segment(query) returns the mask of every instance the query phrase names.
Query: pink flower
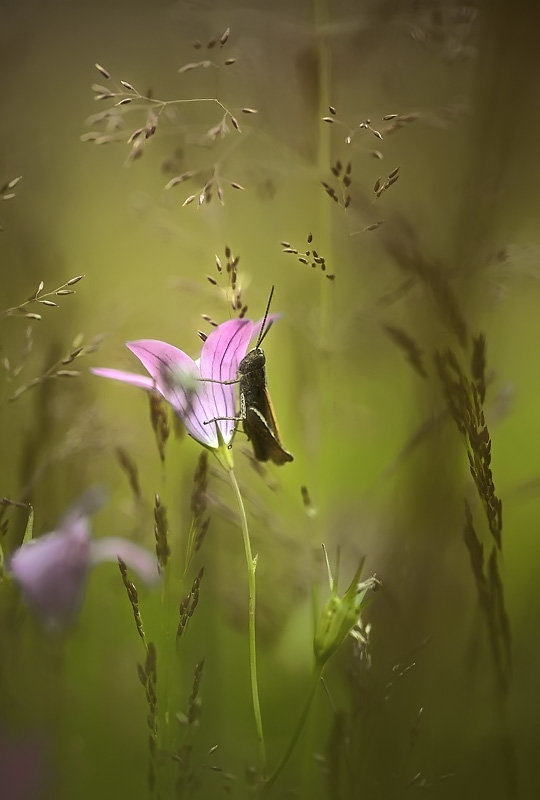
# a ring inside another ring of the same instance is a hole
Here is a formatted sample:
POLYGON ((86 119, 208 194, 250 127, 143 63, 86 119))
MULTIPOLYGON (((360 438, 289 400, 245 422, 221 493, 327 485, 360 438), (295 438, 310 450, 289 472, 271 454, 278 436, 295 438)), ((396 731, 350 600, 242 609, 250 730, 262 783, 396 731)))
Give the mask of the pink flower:
MULTIPOLYGON (((234 383, 222 383, 237 379, 238 366, 247 351, 250 340, 259 332, 261 322, 255 323, 248 319, 234 319, 221 324, 211 332, 203 344, 200 358, 196 361, 181 350, 168 343, 156 340, 139 340, 127 343, 128 347, 141 362, 150 376, 106 368, 97 368, 90 370, 96 375, 111 378, 150 390, 157 390, 181 418, 189 434, 202 445, 215 450, 231 442, 235 429, 236 408, 234 383)), ((271 324, 276 317, 271 314, 266 323, 271 324)))
POLYGON ((83 600, 87 576, 91 566, 102 561, 116 561, 119 557, 148 584, 156 582, 159 576, 156 558, 149 552, 127 540, 120 538, 91 539, 88 515, 97 509, 101 503, 100 493, 92 491, 84 495, 74 507, 67 512, 56 530, 22 545, 11 557, 9 568, 25 599, 48 629, 58 629, 63 627, 75 617, 83 600))

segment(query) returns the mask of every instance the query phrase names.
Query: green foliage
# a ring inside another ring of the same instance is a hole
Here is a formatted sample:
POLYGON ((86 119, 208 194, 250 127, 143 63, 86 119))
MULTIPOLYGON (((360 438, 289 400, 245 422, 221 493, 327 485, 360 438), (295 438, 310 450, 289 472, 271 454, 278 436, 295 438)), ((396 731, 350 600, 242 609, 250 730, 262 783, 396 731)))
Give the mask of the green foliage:
POLYGON ((25 1, 4 16, 0 54, 8 80, 2 114, 0 377, 0 792, 8 785, 4 764, 20 764, 52 798, 197 798, 295 795, 324 800, 401 797, 422 790, 439 797, 536 797, 538 618, 538 369, 538 199, 534 183, 538 135, 535 7, 487 3, 312 4, 159 4, 130 3, 129 12, 101 2, 69 9, 57 0, 27 14, 25 1), (95 379, 88 366, 138 370, 124 343, 140 337, 171 341, 194 357, 215 325, 233 317, 259 319, 273 285, 272 312, 281 316, 264 341, 266 372, 280 434, 295 460, 280 466, 259 461, 241 429, 214 454, 199 447, 158 392, 142 390, 95 379), (138 585, 123 562, 90 573, 84 604, 74 625, 54 637, 41 629, 8 574, 14 550, 50 530, 81 491, 99 483, 110 497, 93 522, 93 538, 124 537, 156 554, 162 582, 154 591, 138 585), (327 598, 320 544, 341 555, 344 595, 332 577, 327 598))

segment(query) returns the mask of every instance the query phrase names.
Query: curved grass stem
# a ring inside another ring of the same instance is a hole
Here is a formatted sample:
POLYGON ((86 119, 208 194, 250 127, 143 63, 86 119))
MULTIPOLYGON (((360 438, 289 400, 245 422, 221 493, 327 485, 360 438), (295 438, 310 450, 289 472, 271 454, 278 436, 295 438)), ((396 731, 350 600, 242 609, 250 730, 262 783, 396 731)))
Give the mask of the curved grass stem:
POLYGON ((306 722, 315 694, 317 688, 321 679, 323 666, 322 664, 316 663, 307 698, 297 724, 294 730, 286 750, 272 774, 266 783, 265 788, 269 789, 274 783, 286 765, 294 750, 306 722))

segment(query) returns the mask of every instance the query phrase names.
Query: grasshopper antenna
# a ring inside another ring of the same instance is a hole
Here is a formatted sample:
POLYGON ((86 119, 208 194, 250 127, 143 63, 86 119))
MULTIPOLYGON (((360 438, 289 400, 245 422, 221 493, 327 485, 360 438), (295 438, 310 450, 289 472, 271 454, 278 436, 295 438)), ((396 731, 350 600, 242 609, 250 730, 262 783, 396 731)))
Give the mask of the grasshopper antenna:
POLYGON ((272 285, 267 305, 263 319, 261 330, 257 343, 256 348, 259 348, 266 335, 270 329, 271 324, 265 329, 271 303, 274 291, 274 285, 272 285))

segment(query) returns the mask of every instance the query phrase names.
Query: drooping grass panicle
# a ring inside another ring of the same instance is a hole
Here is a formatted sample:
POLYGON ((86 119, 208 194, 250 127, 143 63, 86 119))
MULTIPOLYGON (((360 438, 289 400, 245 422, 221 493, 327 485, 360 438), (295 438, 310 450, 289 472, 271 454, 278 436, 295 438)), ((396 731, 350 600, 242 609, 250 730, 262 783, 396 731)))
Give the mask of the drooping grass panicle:
POLYGON ((486 607, 487 603, 487 586, 484 571, 484 550, 483 545, 478 538, 474 528, 472 514, 469 503, 465 500, 465 511, 464 540, 469 553, 471 566, 478 591, 479 600, 482 607, 486 607))
MULTIPOLYGON (((378 234, 380 242, 399 268, 409 277, 392 295, 392 300, 399 299, 415 285, 415 281, 409 278, 415 278, 427 289, 439 313, 441 322, 455 336, 461 347, 466 348, 468 341, 468 327, 449 278, 441 264, 424 253, 415 230, 407 218, 394 213, 381 228, 378 234)), ((371 210, 369 201, 364 197, 362 207, 367 211, 371 210)))
POLYGON ((118 446, 115 451, 119 464, 127 476, 131 490, 136 500, 140 502, 142 498, 142 493, 140 484, 138 468, 134 460, 124 447, 118 446))
MULTIPOLYGON (((213 285, 218 287, 221 283, 223 293, 226 297, 229 310, 232 314, 242 320, 246 315, 248 308, 243 299, 242 292, 242 283, 238 268, 240 256, 234 254, 230 246, 226 244, 223 258, 216 254, 215 257, 215 267, 217 274, 217 278, 207 274, 207 280, 213 285)), ((214 326, 217 325, 208 315, 202 315, 205 320, 214 326)))
POLYGON ((511 649, 511 637, 509 621, 504 602, 504 590, 498 567, 499 551, 496 546, 492 547, 487 563, 484 554, 484 548, 475 530, 470 505, 465 501, 464 541, 467 548, 477 591, 479 605, 485 620, 492 656, 498 680, 498 684, 502 691, 506 691, 509 687, 512 660, 511 649))
POLYGON ((325 275, 328 280, 335 280, 335 274, 327 271, 327 265, 325 257, 316 249, 312 246, 313 242, 313 234, 309 233, 307 239, 308 248, 302 251, 295 247, 288 241, 281 241, 282 253, 294 255, 301 264, 307 265, 325 275))
POLYGON ((34 349, 34 342, 33 329, 32 325, 27 325, 24 336, 24 343, 22 349, 17 357, 13 356, 9 357, 5 355, 1 358, 0 362, 5 371, 7 381, 10 383, 17 379, 25 367, 34 349))
POLYGON ((186 548, 184 575, 188 571, 194 556, 201 548, 209 526, 210 518, 207 512, 208 506, 208 455, 206 451, 201 451, 194 475, 190 506, 192 515, 186 548))
MULTIPOLYGON (((357 124, 350 123, 338 116, 337 109, 333 104, 328 106, 329 115, 323 116, 320 120, 329 125, 335 125, 346 132, 344 142, 347 146, 351 145, 355 137, 361 132, 366 131, 379 140, 383 140, 383 135, 380 130, 373 125, 371 119, 368 118, 357 124)), ((386 115, 381 119, 386 120, 396 115, 386 115)))
POLYGON ((351 232, 350 236, 354 236, 362 233, 376 231, 382 225, 385 223, 385 219, 379 219, 367 224, 360 230, 351 232))
POLYGON ((412 337, 401 328, 390 324, 384 324, 383 328, 395 344, 403 351, 412 367, 422 377, 427 377, 427 372, 424 363, 423 354, 422 350, 412 337))
POLYGON ((148 710, 146 720, 148 732, 148 746, 149 750, 148 763, 148 787, 152 797, 156 788, 156 776, 158 748, 158 720, 157 697, 157 655, 155 643, 147 639, 139 607, 139 598, 137 589, 134 583, 130 580, 125 562, 118 556, 118 563, 121 576, 132 610, 137 632, 142 641, 145 651, 145 660, 143 664, 137 662, 137 672, 139 680, 144 689, 148 710))
POLYGON ((148 787, 152 796, 155 794, 157 773, 158 741, 158 736, 159 732, 158 725, 157 688, 157 654, 155 644, 151 641, 147 643, 146 657, 144 668, 144 674, 146 679, 145 688, 145 693, 148 707, 147 722, 149 751, 148 774, 148 787))
POLYGON ((179 610, 180 619, 178 624, 176 636, 177 640, 182 636, 199 602, 199 594, 202 578, 204 574, 204 567, 201 567, 198 574, 194 580, 190 590, 180 603, 179 610))
POLYGON ((466 347, 468 334, 467 325, 454 292, 447 278, 439 267, 424 263, 423 268, 416 273, 429 289, 446 325, 454 334, 462 347, 466 347))
POLYGON ((373 191, 376 199, 380 198, 382 194, 386 191, 398 180, 400 176, 399 171, 399 166, 391 171, 386 178, 378 177, 373 187, 373 191))
POLYGON ((175 783, 176 797, 184 797, 194 778, 194 768, 192 764, 193 744, 193 734, 199 723, 202 712, 202 701, 200 689, 204 665, 204 658, 195 665, 191 690, 188 698, 186 710, 177 714, 177 719, 181 726, 182 730, 181 742, 177 747, 173 757, 177 765, 177 778, 175 783))
POLYGON ((476 385, 480 402, 482 405, 485 401, 486 391, 486 343, 484 334, 482 333, 472 339, 471 373, 472 379, 476 385))
POLYGON ((326 181, 320 181, 327 195, 341 208, 346 209, 350 206, 352 197, 350 193, 352 181, 352 161, 348 160, 345 166, 339 158, 330 167, 333 177, 332 181, 335 185, 326 181))
POLYGON ((68 378, 77 378, 82 374, 80 370, 66 369, 65 367, 82 357, 93 353, 99 348, 102 336, 95 337, 85 345, 82 334, 79 334, 73 341, 69 349, 64 356, 53 363, 42 373, 19 387, 9 398, 10 402, 17 400, 23 393, 40 385, 47 381, 68 378))
POLYGON ((147 646, 147 642, 142 619, 139 608, 139 602, 138 591, 134 583, 130 580, 125 562, 118 556, 118 563, 121 576, 132 610, 137 631, 145 647, 147 646))
POLYGON ((41 308, 48 307, 57 307, 58 303, 50 298, 54 297, 57 298, 68 295, 75 294, 75 290, 70 288, 84 278, 83 274, 70 279, 56 288, 50 291, 44 292, 44 282, 40 281, 38 287, 26 300, 16 306, 11 307, 0 311, 0 320, 9 317, 23 317, 27 319, 41 320, 41 313, 32 312, 28 310, 33 304, 38 304, 41 308))
POLYGON ((435 361, 449 412, 465 440, 470 472, 485 513, 489 530, 495 542, 486 564, 483 544, 476 533, 469 503, 465 503, 464 539, 469 555, 480 607, 484 615, 499 685, 504 690, 508 687, 511 670, 511 641, 509 621, 504 603, 503 586, 499 571, 499 557, 502 546, 502 503, 495 490, 491 466, 491 440, 485 418, 484 407, 486 392, 486 344, 484 334, 473 337, 470 364, 470 374, 466 373, 455 353, 449 349, 442 353, 436 352, 435 361))
POLYGON ((161 569, 164 570, 167 564, 170 553, 170 548, 168 540, 168 524, 166 507, 162 503, 159 495, 156 492, 154 507, 154 532, 156 544, 156 555, 161 569))
POLYGON ((480 499, 484 507, 490 531, 499 549, 502 547, 502 502, 496 494, 491 467, 491 441, 485 418, 482 399, 485 394, 485 378, 479 372, 473 379, 466 375, 453 351, 447 349, 444 353, 436 352, 435 361, 448 409, 458 428, 465 438, 470 471, 480 499))
MULTIPOLYGON (((22 179, 22 175, 5 182, 0 190, 0 201, 10 201, 16 197, 17 193, 15 189, 19 183, 22 179)), ((4 231, 5 229, 2 223, 0 221, 0 233, 4 231)))
POLYGON ((22 179, 22 176, 18 176, 18 177, 11 179, 4 183, 0 190, 0 198, 5 201, 12 199, 16 196, 15 187, 19 184, 22 179))
MULTIPOLYGON (((83 134, 80 140, 98 145, 121 141, 130 147, 126 161, 127 165, 140 158, 143 154, 149 141, 165 126, 174 131, 186 131, 186 113, 181 116, 176 111, 181 107, 204 104, 217 106, 222 114, 218 122, 210 126, 200 138, 200 144, 214 143, 226 137, 233 131, 243 134, 238 117, 239 113, 246 115, 257 114, 257 109, 245 106, 235 113, 215 96, 184 97, 165 100, 154 97, 152 92, 141 92, 131 82, 124 80, 112 81, 111 73, 100 64, 95 64, 96 68, 108 84, 95 83, 91 86, 96 101, 108 104, 104 110, 90 116, 86 123, 94 129, 83 134), (127 121, 134 118, 135 122, 129 127, 127 121)), ((229 154, 222 152, 210 168, 183 170, 181 174, 174 174, 164 188, 169 189, 199 175, 205 175, 202 187, 184 199, 182 205, 186 206, 198 199, 198 205, 209 204, 215 195, 223 204, 225 184, 235 189, 245 188, 237 181, 221 178, 221 166, 229 154)), ((188 73, 202 69, 228 67, 236 63, 236 57, 223 58, 219 57, 187 62, 177 70, 186 83, 188 73)), ((229 42, 230 28, 217 39, 220 52, 229 42)), ((174 158, 165 160, 166 171, 174 171, 174 158)))
POLYGON ((153 431, 161 462, 164 464, 165 460, 165 447, 170 434, 170 430, 167 409, 167 405, 161 394, 156 391, 150 391, 148 394, 150 409, 150 418, 153 431))
POLYGON ((308 487, 303 484, 300 489, 302 500, 305 512, 308 517, 313 519, 317 516, 318 512, 317 508, 314 504, 311 497, 308 487))
POLYGON ((189 725, 195 725, 200 715, 201 707, 201 702, 199 696, 199 692, 204 664, 204 659, 196 664, 192 688, 189 698, 187 716, 189 725))
POLYGON ((210 51, 217 51, 220 55, 214 59, 207 58, 194 62, 188 62, 177 70, 180 74, 197 69, 208 69, 209 67, 218 68, 221 66, 230 66, 236 62, 236 58, 229 56, 224 59, 221 57, 221 52, 229 42, 231 31, 229 26, 219 35, 212 37, 204 43, 199 40, 192 41, 192 47, 197 51, 206 49, 207 53, 210 51))
POLYGON ((506 687, 508 685, 512 669, 512 640, 508 613, 505 606, 503 582, 501 576, 499 566, 500 558, 499 551, 493 546, 488 562, 488 582, 494 607, 494 617, 501 643, 502 656, 501 681, 502 685, 506 687))
POLYGON ((397 114, 387 114, 383 116, 382 120, 388 123, 388 124, 382 127, 382 132, 383 136, 388 136, 416 121, 421 118, 421 114, 418 112, 407 112, 409 113, 397 114))

